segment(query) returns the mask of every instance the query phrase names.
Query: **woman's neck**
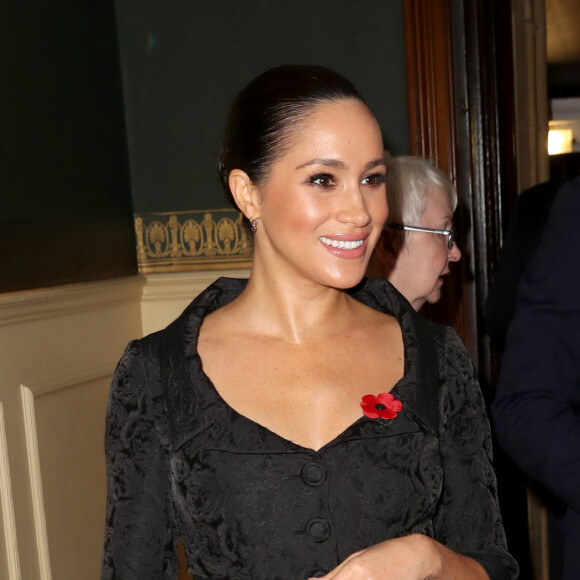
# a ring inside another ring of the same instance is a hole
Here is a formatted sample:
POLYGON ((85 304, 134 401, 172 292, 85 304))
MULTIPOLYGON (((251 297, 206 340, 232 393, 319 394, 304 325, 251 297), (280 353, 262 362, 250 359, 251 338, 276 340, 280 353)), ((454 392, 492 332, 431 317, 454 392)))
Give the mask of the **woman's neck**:
POLYGON ((349 324, 359 304, 342 289, 331 288, 311 282, 306 283, 294 282, 282 283, 278 280, 252 272, 247 287, 236 301, 236 308, 246 319, 248 331, 265 335, 294 344, 303 344, 317 342, 338 336, 349 324))

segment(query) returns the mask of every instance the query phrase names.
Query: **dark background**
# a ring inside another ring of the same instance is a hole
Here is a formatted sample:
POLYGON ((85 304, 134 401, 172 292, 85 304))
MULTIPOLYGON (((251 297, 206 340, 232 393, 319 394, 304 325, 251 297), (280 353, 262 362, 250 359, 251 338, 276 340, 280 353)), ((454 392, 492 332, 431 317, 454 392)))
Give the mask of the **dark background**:
POLYGON ((0 57, 3 74, 0 101, 0 292, 108 278, 137 272, 136 263, 122 93, 113 0, 83 3, 64 0, 55 0, 48 3, 35 1, 11 4, 9 18, 3 18, 0 57))
POLYGON ((219 149, 229 105, 239 90, 258 74, 279 64, 320 64, 337 70, 353 81, 375 112, 383 129, 387 147, 396 153, 409 151, 402 0, 367 0, 356 2, 345 0, 297 0, 285 2, 263 0, 207 2, 180 0, 164 3, 153 0, 117 0, 117 4, 135 213, 221 208, 228 205, 214 174, 215 158, 219 149))
POLYGON ((121 0, 55 1, 11 4, 3 29, 0 63, 4 72, 0 100, 0 292, 109 278, 137 273, 133 215, 148 212, 167 212, 225 208, 227 204, 213 172, 228 106, 236 92, 258 73, 277 64, 310 63, 326 65, 343 73, 355 83, 379 117, 388 148, 395 154, 409 151, 402 0, 296 0, 292 2, 257 0, 171 0, 121 0))

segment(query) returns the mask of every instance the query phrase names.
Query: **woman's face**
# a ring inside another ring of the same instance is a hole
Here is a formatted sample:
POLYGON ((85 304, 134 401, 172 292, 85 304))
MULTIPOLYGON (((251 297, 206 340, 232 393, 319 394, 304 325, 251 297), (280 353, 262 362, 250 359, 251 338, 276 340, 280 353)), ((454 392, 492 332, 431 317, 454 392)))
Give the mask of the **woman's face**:
POLYGON ((259 186, 259 224, 254 239, 254 268, 264 267, 270 276, 287 279, 295 284, 303 281, 338 288, 351 288, 362 279, 370 256, 388 214, 384 180, 386 171, 381 134, 376 121, 365 105, 355 100, 342 100, 318 105, 311 109, 302 124, 291 130, 296 131, 290 147, 283 156, 271 164, 265 183, 259 186))
MULTIPOLYGON (((432 233, 408 231, 405 243, 397 256, 395 266, 388 278, 393 284, 407 299, 417 311, 425 302, 434 303, 440 299, 444 276, 449 273, 449 263, 457 261, 461 258, 461 253, 456 243, 449 250, 447 236, 432 233)), ((453 213, 444 190, 437 188, 432 191, 426 208, 418 224, 406 224, 435 229, 451 230, 453 225, 453 213)))

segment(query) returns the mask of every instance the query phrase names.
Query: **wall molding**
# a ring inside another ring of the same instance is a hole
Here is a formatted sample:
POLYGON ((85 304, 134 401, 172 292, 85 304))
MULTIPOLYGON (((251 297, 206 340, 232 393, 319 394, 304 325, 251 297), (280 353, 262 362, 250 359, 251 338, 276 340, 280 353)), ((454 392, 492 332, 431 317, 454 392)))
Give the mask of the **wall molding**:
POLYGON ((9 580, 21 580, 21 574, 16 529, 16 525, 11 485, 6 429, 3 404, 0 401, 0 507, 2 515, 2 520, 5 539, 5 547, 7 560, 8 576, 9 580))
POLYGON ((44 504, 38 441, 36 425, 34 395, 33 390, 21 384, 20 388, 25 430, 26 449, 31 487, 31 497, 33 509, 34 525, 40 573, 40 580, 51 580, 50 556, 44 504))
POLYGON ((143 278, 139 276, 133 276, 98 282, 66 285, 50 288, 0 294, 0 326, 40 320, 47 318, 61 316, 81 311, 95 310, 112 303, 120 303, 128 301, 133 301, 140 298, 144 282, 143 278))
POLYGON ((143 290, 142 303, 150 302, 189 298, 191 300, 213 282, 220 277, 234 277, 245 278, 249 277, 250 269, 237 269, 235 270, 215 270, 203 272, 171 273, 163 273, 148 275, 144 275, 145 283, 143 290))
POLYGON ((169 272, 216 269, 245 268, 250 265, 252 253, 252 239, 243 223, 244 215, 232 209, 206 210, 134 214, 138 264, 140 273, 169 272))
POLYGON ((76 369, 69 370, 64 373, 55 373, 51 376, 29 383, 28 388, 37 396, 81 385, 81 384, 102 379, 111 379, 116 364, 120 356, 120 354, 115 358, 97 365, 91 366, 81 365, 76 369))

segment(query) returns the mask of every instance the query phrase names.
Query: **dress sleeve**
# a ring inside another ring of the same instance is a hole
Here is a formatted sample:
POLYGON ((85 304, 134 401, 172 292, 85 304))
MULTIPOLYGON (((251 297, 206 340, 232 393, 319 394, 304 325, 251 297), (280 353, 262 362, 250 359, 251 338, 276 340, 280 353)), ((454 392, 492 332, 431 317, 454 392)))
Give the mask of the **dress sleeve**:
POLYGON ((168 487, 168 462, 166 450, 161 445, 155 407, 150 394, 140 343, 136 341, 129 344, 118 365, 112 383, 107 412, 105 440, 108 490, 104 552, 101 580, 174 580, 179 575, 179 565, 175 548, 176 537, 172 529, 171 505, 168 487))
POLYGON ((496 479, 492 464, 491 433, 482 395, 467 351, 454 331, 447 327, 442 352, 442 387, 440 399, 440 448, 444 472, 444 486, 442 499, 436 522, 437 538, 453 550, 477 560, 486 570, 491 580, 508 580, 517 577, 517 563, 507 551, 506 542, 496 491, 496 479))

